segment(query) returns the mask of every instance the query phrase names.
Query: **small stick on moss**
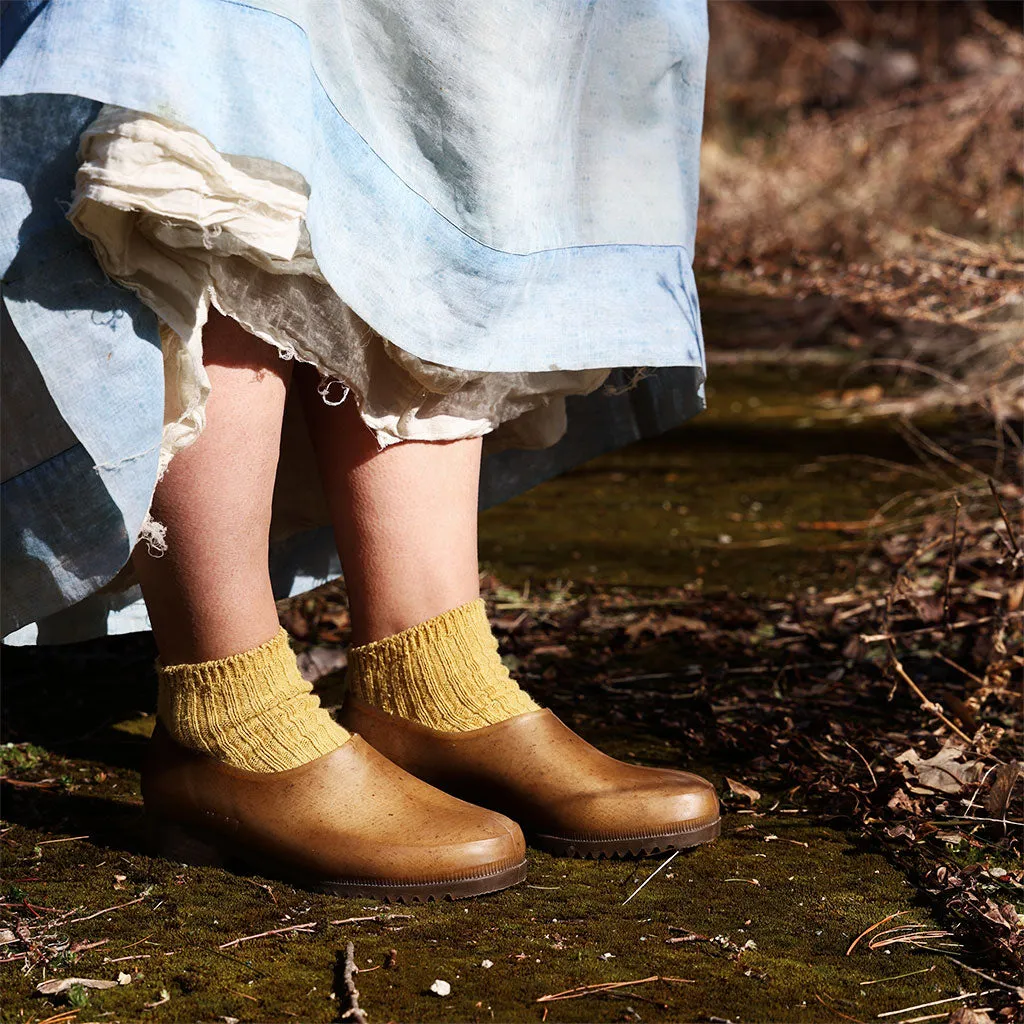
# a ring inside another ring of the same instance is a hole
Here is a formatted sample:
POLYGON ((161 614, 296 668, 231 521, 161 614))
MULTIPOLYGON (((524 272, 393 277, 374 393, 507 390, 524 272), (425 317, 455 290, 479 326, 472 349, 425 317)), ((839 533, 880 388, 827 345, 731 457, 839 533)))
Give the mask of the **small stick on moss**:
POLYGON ((883 1018, 917 1010, 931 1007, 953 1002, 957 1002, 970 999, 976 996, 986 995, 998 991, 998 989, 991 989, 987 990, 963 994, 955 997, 951 997, 917 1005, 884 1012, 876 1015, 877 1018, 883 1018))
POLYGON ((411 919, 413 915, 407 914, 383 913, 374 915, 354 917, 327 922, 331 925, 334 926, 366 922, 385 922, 398 919, 411 919))
MULTIPOLYGON (((944 1011, 938 1013, 910 1018, 898 1023, 901 1024, 922 1024, 927 1021, 937 1020, 944 1017, 947 1021, 950 1019, 948 1015, 949 1011, 944 1011)), ((983 1013, 991 1011, 994 1007, 976 1007, 972 1009, 979 1013, 983 1013)))
POLYGON ((866 1024, 861 1019, 853 1017, 843 1013, 832 1006, 830 1006, 820 994, 816 993, 815 997, 819 1002, 831 1012, 844 1019, 855 1022, 855 1024, 866 1024))
POLYGON ((80 1011, 78 1008, 73 1010, 64 1011, 39 1022, 39 1024, 64 1024, 73 1021, 80 1011))
POLYGON ((343 970, 343 981, 349 1004, 347 1009, 341 1015, 341 1019, 350 1019, 357 1024, 367 1024, 367 1020, 358 1002, 359 994, 354 982, 354 976, 358 971, 354 958, 354 943, 350 940, 346 946, 343 970))
POLYGON ((147 892, 135 899, 125 903, 105 908, 87 916, 79 918, 75 918, 65 923, 70 924, 83 922, 113 911, 123 909, 138 903, 145 899, 149 893, 147 892))
POLYGON ((242 937, 222 944, 217 948, 221 950, 232 947, 251 940, 302 930, 306 930, 315 927, 317 922, 314 921, 271 930, 256 934, 242 937))
POLYGON ((593 994, 598 994, 620 988, 635 985, 644 984, 661 980, 660 976, 651 976, 646 978, 627 981, 596 983, 582 986, 556 993, 542 996, 535 1000, 540 1003, 579 998, 593 994))
POLYGON ((859 985, 864 986, 877 984, 892 981, 899 980, 924 973, 928 973, 934 971, 937 965, 934 964, 929 967, 903 974, 879 979, 860 981, 859 985))

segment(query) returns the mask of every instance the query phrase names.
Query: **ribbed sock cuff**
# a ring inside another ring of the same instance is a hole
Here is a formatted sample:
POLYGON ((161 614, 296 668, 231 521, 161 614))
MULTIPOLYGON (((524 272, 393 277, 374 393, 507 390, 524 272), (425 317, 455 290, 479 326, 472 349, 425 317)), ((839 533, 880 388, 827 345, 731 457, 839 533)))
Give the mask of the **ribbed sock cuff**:
POLYGON ((540 707, 513 681, 500 658, 497 641, 490 628, 484 601, 479 598, 391 636, 349 651, 349 687, 354 697, 386 711, 442 731, 465 731, 490 725, 540 707))
POLYGON ((248 651, 222 659, 193 664, 157 666, 159 681, 158 711, 162 723, 180 744, 241 768, 256 771, 279 771, 297 767, 334 750, 348 739, 350 734, 334 722, 313 694, 311 685, 301 676, 285 630, 281 629, 272 639, 248 651))

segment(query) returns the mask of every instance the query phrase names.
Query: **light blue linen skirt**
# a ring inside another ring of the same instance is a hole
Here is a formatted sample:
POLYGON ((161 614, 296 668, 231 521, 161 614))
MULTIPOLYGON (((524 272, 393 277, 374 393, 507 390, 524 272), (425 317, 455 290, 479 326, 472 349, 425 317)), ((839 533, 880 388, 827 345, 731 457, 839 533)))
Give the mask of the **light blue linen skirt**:
MULTIPOLYGON (((164 373, 159 319, 142 300, 104 274, 89 244, 65 217, 74 190, 79 139, 105 104, 143 113, 196 131, 222 155, 273 162, 299 174, 309 188, 304 227, 320 274, 340 301, 388 343, 415 359, 474 374, 538 374, 620 367, 665 368, 629 392, 570 400, 566 437, 542 452, 507 451, 486 459, 481 503, 497 502, 592 455, 677 424, 701 408, 705 358, 692 267, 707 38, 705 0, 461 0, 22 0, 1 5, 0 269, 3 273, 2 633, 62 613, 67 639, 109 628, 108 613, 138 596, 112 586, 144 528, 158 473, 164 417, 164 373)), ((309 521, 276 544, 272 572, 279 592, 295 592, 338 573, 331 533, 309 521)))

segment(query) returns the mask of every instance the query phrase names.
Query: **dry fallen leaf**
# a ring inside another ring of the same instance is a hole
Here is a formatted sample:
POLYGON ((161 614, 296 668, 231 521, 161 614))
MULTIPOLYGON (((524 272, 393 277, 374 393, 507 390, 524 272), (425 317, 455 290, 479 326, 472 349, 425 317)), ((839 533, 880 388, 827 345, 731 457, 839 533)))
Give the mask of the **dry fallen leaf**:
POLYGON ((651 633, 657 638, 669 633, 681 632, 700 633, 708 631, 708 625, 702 620, 686 616, 674 615, 659 617, 652 613, 648 613, 640 619, 626 626, 624 631, 629 638, 635 642, 645 633, 651 633))
POLYGON ((727 777, 726 781, 730 789, 734 795, 747 798, 753 805, 762 797, 760 792, 742 783, 727 777))
POLYGON ((947 1020, 947 1024, 992 1024, 992 1019, 984 1010, 976 1010, 965 1006, 955 1009, 947 1020))
POLYGON ((931 790, 953 794, 959 794, 966 785, 977 781, 983 773, 983 764, 979 761, 960 761, 965 752, 964 749, 952 741, 947 741, 939 752, 931 758, 924 759, 911 747, 895 759, 904 766, 902 770, 906 780, 913 782, 915 779, 931 790))
POLYGON ((1001 764, 995 769, 994 778, 984 803, 986 813, 990 816, 996 818, 1003 816, 1005 812, 1014 786, 1021 773, 1021 765, 1017 762, 1012 762, 1005 764, 1001 764))
POLYGON ((116 987, 118 983, 114 981, 86 978, 73 977, 62 979, 51 979, 36 985, 36 992, 43 995, 51 995, 60 994, 77 985, 86 988, 102 990, 116 987))

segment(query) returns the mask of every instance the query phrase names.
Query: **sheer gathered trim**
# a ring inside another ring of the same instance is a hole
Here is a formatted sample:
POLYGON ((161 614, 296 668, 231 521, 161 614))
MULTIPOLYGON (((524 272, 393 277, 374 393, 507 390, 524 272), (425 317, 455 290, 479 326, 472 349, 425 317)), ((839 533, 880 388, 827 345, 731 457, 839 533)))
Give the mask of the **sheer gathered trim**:
MULTIPOLYGON (((90 240, 105 274, 136 292, 160 318, 165 376, 165 407, 160 474, 175 454, 194 442, 203 430, 210 383, 202 361, 202 331, 212 306, 288 358, 315 366, 322 379, 321 395, 330 405, 353 399, 381 448, 403 440, 446 441, 498 433, 505 445, 538 448, 554 444, 565 431, 564 397, 592 392, 607 379, 608 370, 497 372, 466 371, 421 360, 380 336, 342 301, 320 273, 304 223, 309 188, 300 174, 271 161, 222 155, 199 133, 148 114, 106 105, 81 138, 75 194, 67 217, 90 240)), ((159 548, 162 539, 155 535, 149 540, 159 548)))

